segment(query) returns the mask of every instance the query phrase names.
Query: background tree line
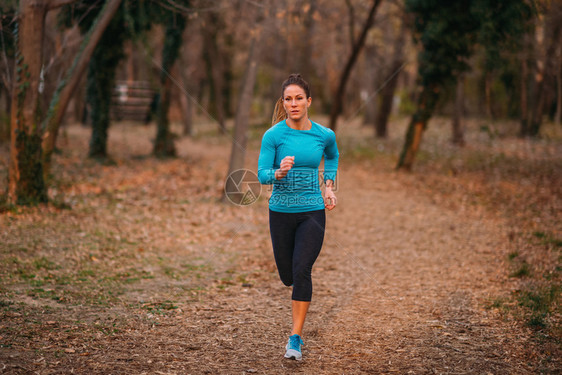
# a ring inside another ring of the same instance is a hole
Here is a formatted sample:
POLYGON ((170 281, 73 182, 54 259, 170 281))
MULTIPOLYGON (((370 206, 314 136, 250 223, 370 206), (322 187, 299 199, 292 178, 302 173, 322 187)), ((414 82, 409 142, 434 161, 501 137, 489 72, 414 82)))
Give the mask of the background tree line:
POLYGON ((425 129, 434 114, 451 116, 451 140, 458 145, 464 144, 462 119, 467 116, 485 118, 492 134, 494 120, 515 119, 520 136, 538 137, 543 121, 560 122, 562 107, 562 3, 558 1, 496 0, 473 0, 464 2, 409 0, 307 0, 256 1, 252 0, 6 0, 0 6, 0 49, 0 140, 10 142, 11 156, 7 200, 12 204, 24 204, 47 200, 50 161, 62 121, 86 122, 92 128, 89 155, 104 162, 111 160, 107 150, 108 129, 112 122, 112 94, 118 81, 147 81, 153 93, 152 118, 156 124, 153 154, 162 158, 175 155, 174 136, 170 129, 170 121, 182 121, 184 136, 191 135, 193 122, 204 116, 221 132, 233 135, 230 171, 243 167, 248 123, 267 123, 278 95, 280 83, 290 72, 300 72, 313 86, 314 112, 331 116, 327 125, 335 130, 359 115, 377 138, 387 136, 391 112, 412 116, 397 168, 411 169, 425 129), (234 119, 231 129, 226 120, 234 119))

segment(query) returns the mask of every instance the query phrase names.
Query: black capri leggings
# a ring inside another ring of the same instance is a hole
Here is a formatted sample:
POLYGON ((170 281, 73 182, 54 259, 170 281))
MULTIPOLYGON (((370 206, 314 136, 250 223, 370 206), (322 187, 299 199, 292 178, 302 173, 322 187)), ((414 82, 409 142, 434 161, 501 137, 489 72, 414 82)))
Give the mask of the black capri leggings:
POLYGON ((281 281, 287 286, 293 285, 292 300, 301 301, 311 301, 312 289, 311 273, 313 265, 319 254, 323 243, 325 227, 325 210, 321 210, 296 213, 283 213, 269 210, 269 218, 270 230, 275 260, 281 281))

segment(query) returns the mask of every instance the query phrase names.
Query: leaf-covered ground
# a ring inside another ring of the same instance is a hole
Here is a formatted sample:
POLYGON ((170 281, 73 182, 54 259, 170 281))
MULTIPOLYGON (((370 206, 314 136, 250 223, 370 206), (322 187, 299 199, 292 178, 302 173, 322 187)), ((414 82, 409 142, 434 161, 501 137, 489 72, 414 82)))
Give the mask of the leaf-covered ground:
MULTIPOLYGON (((279 282, 273 260, 267 222, 267 188, 256 203, 244 207, 220 202, 230 150, 230 140, 201 125, 197 137, 177 139, 179 158, 163 160, 150 157, 154 128, 122 123, 111 127, 109 151, 114 163, 99 164, 86 158, 89 133, 85 127, 71 125, 60 138, 61 152, 55 159, 49 206, 13 209, 0 213, 0 372, 11 374, 244 374, 358 374, 362 373, 433 374, 513 374, 561 372, 560 315, 562 143, 559 131, 552 130, 541 140, 519 140, 500 128, 485 132, 477 121, 469 122, 465 149, 449 147, 447 122, 439 119, 430 124, 413 174, 395 173, 393 169, 405 122, 393 122, 389 141, 374 140, 369 129, 353 122, 340 125, 338 140, 341 153, 337 208, 329 213, 325 244, 313 271, 314 295, 304 334, 304 361, 283 360, 284 348, 290 329, 290 290, 279 282)), ((253 127, 247 154, 248 168, 255 172, 262 127, 253 127)), ((7 174, 7 148, 3 145, 0 172, 7 174)))

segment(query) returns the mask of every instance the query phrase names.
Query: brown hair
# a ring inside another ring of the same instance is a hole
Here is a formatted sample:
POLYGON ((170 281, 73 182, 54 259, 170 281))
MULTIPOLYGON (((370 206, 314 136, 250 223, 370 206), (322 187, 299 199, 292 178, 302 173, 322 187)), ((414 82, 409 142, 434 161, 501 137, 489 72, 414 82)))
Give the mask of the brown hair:
POLYGON ((273 112, 272 121, 272 125, 273 125, 287 118, 287 115, 283 107, 283 102, 284 92, 287 87, 291 85, 296 85, 302 88, 306 95, 307 99, 310 98, 310 90, 308 82, 305 81, 300 74, 292 74, 282 83, 282 93, 281 97, 277 101, 273 112))

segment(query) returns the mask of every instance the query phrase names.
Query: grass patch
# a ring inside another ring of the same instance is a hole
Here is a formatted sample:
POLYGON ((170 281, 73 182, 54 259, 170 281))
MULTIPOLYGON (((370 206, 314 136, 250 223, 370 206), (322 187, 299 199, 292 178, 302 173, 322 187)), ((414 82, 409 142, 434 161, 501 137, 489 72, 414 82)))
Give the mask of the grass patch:
POLYGON ((500 309, 504 309, 506 305, 505 304, 506 301, 505 298, 497 297, 493 299, 488 306, 490 308, 500 309))
POLYGON ((515 251, 508 254, 508 260, 511 261, 512 261, 519 256, 519 252, 517 251, 515 251))
POLYGON ((211 271, 211 267, 208 265, 202 264, 204 265, 196 265, 188 263, 185 263, 181 264, 182 269, 183 268, 187 271, 211 271))
POLYGON ((118 282, 128 284, 136 282, 142 279, 152 279, 155 277, 148 272, 143 270, 139 271, 135 269, 131 269, 123 272, 119 272, 115 275, 109 276, 104 277, 103 281, 118 282))
POLYGON ((558 304, 562 288, 558 285, 549 285, 549 286, 527 290, 520 293, 517 298, 520 306, 526 309, 525 315, 527 325, 536 329, 543 329, 548 328, 548 317, 557 309, 559 309, 558 304))
POLYGON ((18 268, 17 273, 22 280, 30 280, 35 279, 36 275, 34 273, 30 273, 29 271, 24 268, 18 268))
POLYGON ((519 278, 527 277, 531 275, 531 269, 530 265, 526 261, 522 261, 517 269, 508 276, 512 277, 519 278))
POLYGON ((165 275, 173 279, 178 280, 180 279, 180 275, 178 274, 178 270, 172 267, 168 266, 163 266, 162 269, 165 275))
POLYGON ((543 245, 552 246, 559 249, 562 248, 562 239, 555 238, 552 234, 541 231, 536 231, 532 233, 534 237, 540 240, 543 245))
POLYGON ((167 300, 162 302, 148 303, 141 305, 141 309, 142 308, 146 310, 150 313, 157 315, 165 315, 171 313, 169 312, 178 308, 178 307, 174 302, 167 300))
POLYGON ((6 213, 9 212, 15 214, 19 214, 21 211, 19 206, 9 203, 8 200, 7 194, 0 194, 0 214, 6 213))
POLYGON ((61 210, 71 210, 72 208, 72 206, 66 202, 64 201, 63 197, 57 196, 50 200, 50 204, 54 207, 61 210))
POLYGON ((52 270, 60 268, 55 264, 55 263, 44 257, 40 257, 40 258, 33 260, 32 265, 38 270, 44 269, 47 270, 52 270))
POLYGON ((4 308, 9 307, 15 303, 11 301, 0 300, 0 308, 4 308))
POLYGON ((62 301, 61 295, 60 297, 57 293, 57 292, 51 289, 35 288, 34 288, 27 291, 26 294, 31 297, 38 298, 51 299, 57 301, 62 301))
POLYGON ((546 313, 535 313, 530 316, 527 321, 527 325, 532 328, 540 330, 546 328, 547 326, 545 319, 547 315, 546 313))
POLYGON ((92 278, 96 276, 96 274, 94 270, 88 269, 84 269, 77 272, 77 280, 82 281, 86 281, 90 278, 92 278))

